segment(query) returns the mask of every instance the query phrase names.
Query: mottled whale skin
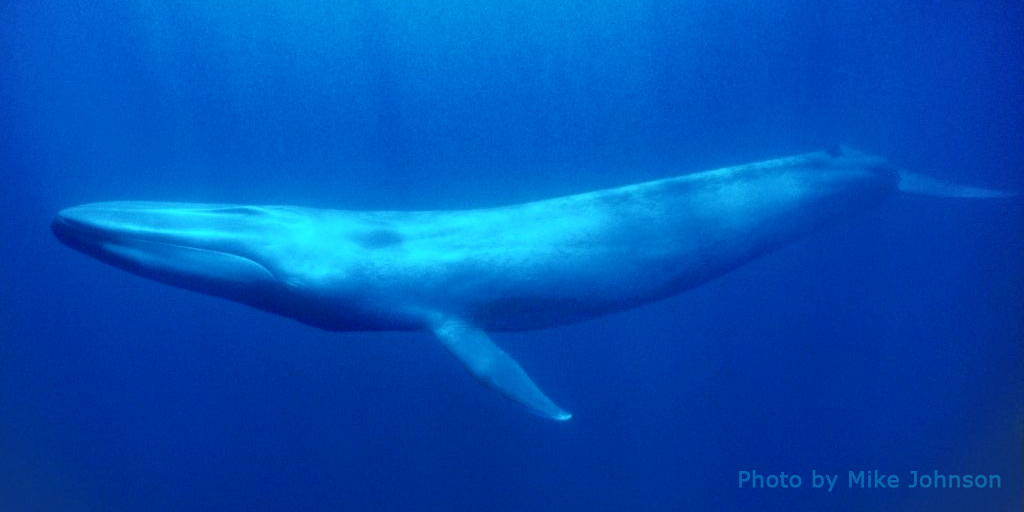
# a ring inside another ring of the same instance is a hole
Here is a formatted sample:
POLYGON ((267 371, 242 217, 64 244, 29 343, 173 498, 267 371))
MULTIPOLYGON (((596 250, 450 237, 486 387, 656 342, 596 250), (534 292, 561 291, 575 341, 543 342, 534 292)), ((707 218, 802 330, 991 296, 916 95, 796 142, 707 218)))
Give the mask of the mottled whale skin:
POLYGON ((171 285, 222 297, 332 331, 428 330, 482 382, 541 416, 563 420, 572 416, 545 397, 517 363, 489 339, 486 331, 519 331, 567 324, 635 307, 682 292, 731 271, 826 224, 876 205, 900 191, 901 180, 917 184, 918 192, 963 197, 1000 197, 1001 192, 950 185, 899 171, 884 160, 847 149, 836 149, 517 205, 462 211, 349 211, 280 206, 143 202, 110 202, 89 204, 61 210, 51 226, 58 239, 71 247, 127 271, 171 285))

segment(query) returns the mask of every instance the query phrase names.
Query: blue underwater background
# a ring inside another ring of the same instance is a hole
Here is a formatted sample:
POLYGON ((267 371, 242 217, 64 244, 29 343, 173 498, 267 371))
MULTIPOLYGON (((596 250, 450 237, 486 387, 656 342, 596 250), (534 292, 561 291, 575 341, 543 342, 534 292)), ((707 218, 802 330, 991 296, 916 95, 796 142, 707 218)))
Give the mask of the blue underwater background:
POLYGON ((426 333, 328 333, 232 303, 144 280, 71 251, 54 240, 47 226, 57 209, 81 203, 115 199, 280 204, 352 209, 460 209, 533 200, 827 148, 839 142, 889 159, 902 168, 953 181, 1024 192, 1024 3, 959 1, 715 2, 515 0, 77 1, 0 1, 0 449, 0 511, 448 510, 572 511, 801 510, 1020 511, 1024 475, 1024 199, 974 201, 903 196, 815 234, 703 287, 634 311, 556 329, 493 336, 556 401, 576 415, 563 424, 534 416, 479 385, 426 333), (1000 489, 908 489, 910 471, 1002 476, 1000 489), (739 471, 802 476, 798 489, 739 489, 739 471), (900 489, 848 489, 847 474, 864 470, 900 475, 900 489), (811 472, 840 475, 834 491, 812 488, 811 472))

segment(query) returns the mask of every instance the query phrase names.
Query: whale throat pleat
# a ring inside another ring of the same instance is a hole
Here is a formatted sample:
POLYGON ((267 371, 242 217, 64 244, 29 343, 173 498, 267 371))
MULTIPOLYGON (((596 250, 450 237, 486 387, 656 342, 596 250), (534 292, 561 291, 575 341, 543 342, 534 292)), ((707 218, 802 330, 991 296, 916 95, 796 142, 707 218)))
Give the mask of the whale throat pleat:
POLYGON ((571 414, 554 404, 536 385, 516 361, 493 342, 484 331, 463 321, 455 319, 447 319, 432 330, 448 351, 466 367, 473 376, 485 385, 495 390, 540 416, 563 421, 571 418, 571 414))

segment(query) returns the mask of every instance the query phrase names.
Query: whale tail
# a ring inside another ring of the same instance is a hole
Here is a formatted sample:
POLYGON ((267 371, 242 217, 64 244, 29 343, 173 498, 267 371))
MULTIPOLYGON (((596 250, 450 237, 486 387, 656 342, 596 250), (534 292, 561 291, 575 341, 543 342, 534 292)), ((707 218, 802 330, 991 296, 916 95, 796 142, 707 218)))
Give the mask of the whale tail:
POLYGON ((992 199, 1014 197, 1018 193, 1008 191, 961 185, 950 183, 924 175, 900 171, 899 191, 908 193, 936 197, 966 198, 975 199, 992 199))

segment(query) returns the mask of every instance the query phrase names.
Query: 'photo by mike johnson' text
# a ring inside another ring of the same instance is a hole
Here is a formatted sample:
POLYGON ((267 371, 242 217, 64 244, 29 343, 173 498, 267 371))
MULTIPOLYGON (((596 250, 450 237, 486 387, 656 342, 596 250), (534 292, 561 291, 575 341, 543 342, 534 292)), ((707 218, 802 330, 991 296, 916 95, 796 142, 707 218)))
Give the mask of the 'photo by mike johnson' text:
MULTIPOLYGON (((936 470, 930 472, 920 471, 912 471, 901 476, 893 473, 883 473, 877 470, 848 471, 843 479, 840 474, 824 474, 812 469, 808 486, 814 489, 826 489, 830 493, 837 485, 853 489, 893 489, 903 487, 909 489, 998 489, 1002 488, 1001 476, 997 474, 961 474, 941 473, 936 470)), ((740 470, 738 474, 738 486, 742 489, 796 489, 804 486, 805 480, 800 474, 781 472, 764 474, 754 470, 740 470)))

